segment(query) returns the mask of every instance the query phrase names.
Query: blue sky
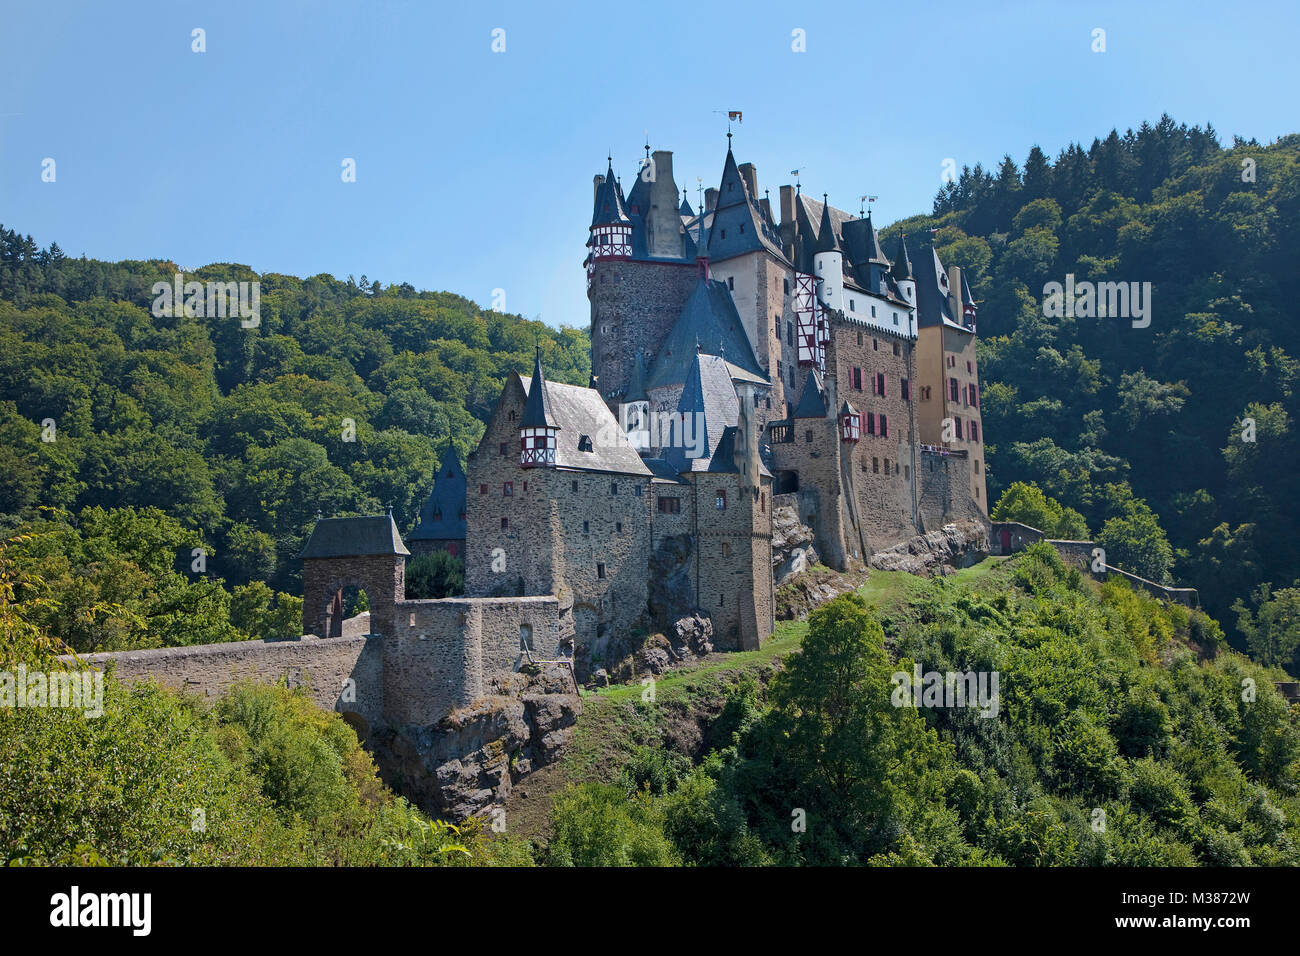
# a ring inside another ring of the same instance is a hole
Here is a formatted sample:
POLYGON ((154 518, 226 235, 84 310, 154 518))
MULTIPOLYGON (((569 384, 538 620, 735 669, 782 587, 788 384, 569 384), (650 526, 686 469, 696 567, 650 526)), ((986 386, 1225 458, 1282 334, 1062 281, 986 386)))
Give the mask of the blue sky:
POLYGON ((568 4, 553 10, 534 2, 179 2, 43 3, 7 5, 0 19, 0 222, 70 253, 106 259, 169 257, 188 269, 223 260, 303 276, 324 272, 454 291, 487 305, 495 288, 506 290, 506 309, 555 324, 587 324, 582 258, 591 209, 591 177, 604 169, 607 150, 629 189, 647 130, 652 148, 673 149, 678 186, 717 185, 726 151, 726 109, 744 111, 734 139, 738 162, 752 161, 773 197, 799 167, 805 189, 852 210, 863 193, 875 194, 878 225, 930 209, 945 158, 994 166, 1008 151, 1019 164, 1035 142, 1048 152, 1170 113, 1178 123, 1212 123, 1227 143, 1235 132, 1265 142, 1297 129, 1293 93, 1300 88, 1300 5, 1293 3, 891 3, 568 4), (206 53, 191 52, 191 30, 206 30, 206 53), (343 159, 356 159, 357 182, 341 182, 343 159), (41 182, 42 160, 56 160, 56 182, 41 182), (1106 30, 1106 53, 1092 52, 1092 30, 1106 30), (805 30, 807 52, 791 51, 794 29, 805 30), (494 28, 505 29, 505 53, 491 51, 494 28))

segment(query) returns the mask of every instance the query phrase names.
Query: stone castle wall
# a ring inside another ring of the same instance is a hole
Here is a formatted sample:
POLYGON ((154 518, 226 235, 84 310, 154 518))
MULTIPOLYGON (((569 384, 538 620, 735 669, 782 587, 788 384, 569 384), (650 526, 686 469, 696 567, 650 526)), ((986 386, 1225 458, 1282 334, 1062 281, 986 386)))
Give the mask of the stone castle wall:
POLYGON ((129 683, 152 678, 163 685, 215 701, 237 683, 248 680, 271 684, 284 680, 291 687, 308 686, 315 702, 324 709, 358 714, 369 727, 384 723, 384 639, 376 637, 344 637, 324 639, 309 635, 296 640, 249 641, 84 655, 80 660, 99 670, 113 663, 117 677, 129 683))
POLYGON ((388 722, 396 726, 428 726, 436 723, 448 713, 492 692, 493 679, 517 671, 529 660, 524 651, 525 642, 534 660, 557 660, 561 655, 557 599, 551 596, 477 599, 471 598, 405 601, 398 604, 395 634, 385 640, 383 659, 383 691, 388 722))

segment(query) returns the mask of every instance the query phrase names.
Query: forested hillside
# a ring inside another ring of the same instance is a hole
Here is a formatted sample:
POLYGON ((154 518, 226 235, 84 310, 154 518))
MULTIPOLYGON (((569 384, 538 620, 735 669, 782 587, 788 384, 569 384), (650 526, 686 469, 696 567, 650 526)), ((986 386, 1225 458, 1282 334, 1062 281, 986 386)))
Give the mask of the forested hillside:
POLYGON ((260 324, 246 330, 239 318, 152 314, 154 282, 172 283, 179 266, 167 261, 104 262, 66 257, 56 243, 40 249, 33 239, 0 228, 0 530, 56 530, 11 553, 61 607, 47 612, 45 624, 80 651, 286 633, 296 627, 298 574, 294 561, 317 514, 381 513, 389 505, 404 532, 413 525, 420 501, 428 494, 440 448, 449 438, 463 456, 475 445, 508 371, 528 368, 537 343, 555 380, 586 384, 590 367, 586 332, 487 311, 451 293, 417 292, 410 286, 253 273, 245 266, 220 264, 185 273, 186 282, 261 280, 260 324), (197 547, 207 554, 197 570, 190 555, 197 547), (188 628, 171 627, 183 612, 188 628))
MULTIPOLYGON (((526 368, 537 341, 555 379, 584 384, 589 375, 588 333, 482 310, 460 296, 322 275, 301 279, 220 263, 186 274, 186 280, 260 280, 261 322, 248 330, 236 319, 152 315, 152 285, 172 281, 179 267, 168 261, 102 262, 69 256, 0 227, 0 530, 56 528, 61 544, 16 553, 58 593, 64 611, 47 615, 56 634, 83 650, 288 632, 297 616, 295 557, 316 515, 392 511, 405 532, 429 486, 438 446, 449 437, 463 454, 473 447, 508 370, 526 368), (184 636, 170 626, 182 612, 196 622, 184 636), (208 556, 200 572, 189 561, 196 547, 208 556)), ((1115 563, 1146 576, 1192 585, 1235 643, 1269 664, 1295 665, 1300 642, 1300 543, 1294 533, 1300 454, 1296 428, 1300 330, 1290 314, 1299 298, 1300 136, 1222 146, 1212 129, 1180 126, 1165 116, 1157 124, 1063 150, 1053 162, 1035 146, 1021 168, 1008 156, 992 174, 976 165, 940 191, 931 214, 898 222, 882 233, 886 249, 905 230, 918 263, 931 236, 943 261, 966 269, 977 300, 991 502, 1012 491, 996 515, 1047 525, 1056 535, 1097 538, 1115 563), (1045 316, 1044 287, 1069 275, 1081 281, 1151 282, 1153 312, 1145 328, 1125 318, 1045 316)))
POLYGON ((1062 506, 1079 511, 1094 535, 1112 519, 1136 516, 1129 540, 1146 554, 1144 573, 1163 573, 1200 590, 1202 604, 1242 640, 1259 617, 1289 621, 1276 656, 1289 661, 1300 637, 1300 548, 1295 519, 1300 488, 1300 439, 1297 432, 1300 329, 1294 314, 1300 295, 1300 136, 1290 135, 1268 146, 1239 139, 1225 149, 1212 128, 1182 127, 1165 115, 1158 123, 1063 150, 1053 161, 1035 146, 1019 167, 1008 155, 996 171, 968 168, 938 193, 932 214, 898 222, 886 230, 888 250, 901 229, 915 248, 930 237, 945 264, 966 269, 979 307, 979 347, 991 502, 1016 481, 1031 482, 1062 506), (1068 273, 1078 281, 1152 282, 1150 326, 1136 328, 1127 317, 1045 317, 1044 286, 1064 282, 1068 273), (1250 615, 1239 630, 1237 614, 1250 615))

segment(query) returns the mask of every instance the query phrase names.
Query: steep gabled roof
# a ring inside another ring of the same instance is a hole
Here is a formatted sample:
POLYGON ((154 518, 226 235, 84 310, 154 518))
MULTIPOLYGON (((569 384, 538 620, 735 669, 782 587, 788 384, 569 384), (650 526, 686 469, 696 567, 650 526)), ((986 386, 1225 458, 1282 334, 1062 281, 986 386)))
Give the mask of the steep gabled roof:
POLYGON ((624 205, 620 188, 615 179, 611 163, 604 180, 596 190, 591 226, 613 224, 630 224, 624 205))
POLYGON ((948 279, 942 263, 931 243, 925 252, 920 253, 916 274, 917 326, 923 328, 942 324, 968 331, 952 314, 949 296, 948 279))
POLYGON ((716 205, 712 211, 707 234, 707 253, 712 260, 720 261, 760 249, 765 250, 782 262, 787 261, 781 248, 779 235, 761 209, 756 198, 750 194, 746 180, 740 175, 732 152, 729 147, 725 162, 716 205))
POLYGON ((623 397, 623 402, 636 402, 648 400, 645 383, 647 372, 644 354, 639 348, 636 353, 632 370, 623 397))
POLYGON ((685 382, 690 372, 690 364, 697 351, 725 357, 726 361, 768 382, 757 361, 734 303, 725 282, 700 279, 658 352, 646 385, 647 390, 685 382))
POLYGON ((383 555, 409 555, 391 514, 386 515, 325 518, 318 519, 308 540, 299 557, 305 559, 383 555))
MULTIPOLYGON (((528 396, 521 419, 521 428, 561 428, 551 412, 549 391, 544 387, 531 391, 528 396)), ((532 379, 545 384, 540 359, 540 348, 535 355, 535 362, 532 379)))
POLYGON ((820 253, 843 251, 838 238, 835 227, 831 219, 829 202, 823 202, 822 212, 815 252, 820 253))
POLYGON ((466 538, 467 524, 465 517, 467 489, 466 475, 454 447, 448 442, 443 454, 431 493, 422 506, 417 526, 410 535, 411 540, 452 539, 466 538))
POLYGON ((806 380, 802 395, 793 413, 793 418, 825 418, 828 410, 826 393, 821 381, 820 373, 814 368, 809 374, 806 380))
MULTIPOLYGON (((557 428, 556 467, 567 468, 637 475, 644 475, 649 473, 600 394, 592 389, 542 380, 541 391, 546 392, 546 402, 557 428)), ((534 386, 536 379, 519 376, 518 380, 528 403, 539 389, 534 386)))
POLYGON ((682 202, 679 208, 679 214, 684 217, 689 217, 693 218, 695 214, 686 196, 686 192, 684 189, 682 202))
POLYGON ((694 448, 685 447, 688 443, 680 440, 663 451, 663 458, 679 472, 709 470, 709 464, 727 427, 738 423, 739 403, 727 363, 716 355, 697 353, 690 365, 689 373, 677 408, 679 415, 685 417, 694 448), (691 456, 697 448, 701 454, 691 456))
POLYGON ((898 247, 890 273, 891 276, 896 282, 913 278, 913 272, 904 234, 900 232, 898 247))

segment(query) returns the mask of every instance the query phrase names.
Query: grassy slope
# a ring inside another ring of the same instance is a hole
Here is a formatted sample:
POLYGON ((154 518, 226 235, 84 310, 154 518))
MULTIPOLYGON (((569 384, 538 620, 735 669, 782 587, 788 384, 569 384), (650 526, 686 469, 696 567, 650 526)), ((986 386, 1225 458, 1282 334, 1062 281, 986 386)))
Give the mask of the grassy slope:
MULTIPOLYGON (((506 806, 508 832, 527 838, 545 835, 552 796, 573 782, 615 782, 630 754, 641 744, 690 749, 699 742, 701 719, 706 723, 719 712, 726 690, 748 675, 765 682, 784 656, 799 648, 808 628, 806 620, 778 622, 773 636, 758 650, 734 653, 716 652, 689 666, 660 675, 654 683, 654 704, 641 702, 648 688, 638 684, 623 684, 583 694, 583 710, 566 753, 560 760, 529 775, 515 790, 506 806)), ((926 585, 928 580, 901 571, 873 571, 858 592, 884 615, 900 612, 926 585)), ((1002 578, 996 571, 1006 559, 991 557, 946 579, 953 584, 969 586, 1002 578)))

